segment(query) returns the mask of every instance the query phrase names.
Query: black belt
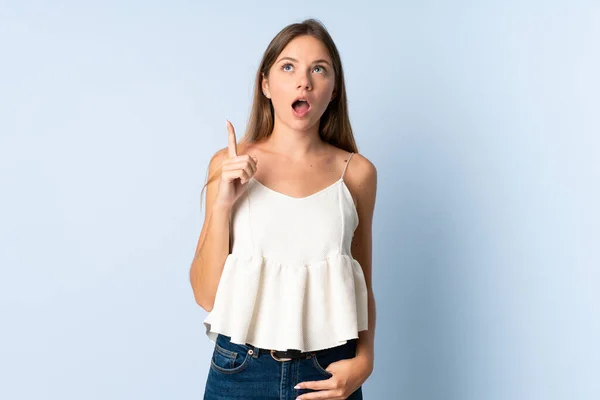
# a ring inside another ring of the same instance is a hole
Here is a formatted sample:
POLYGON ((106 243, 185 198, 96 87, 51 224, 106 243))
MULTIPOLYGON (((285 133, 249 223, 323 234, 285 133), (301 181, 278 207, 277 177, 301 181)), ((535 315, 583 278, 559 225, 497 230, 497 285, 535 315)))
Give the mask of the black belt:
MULTIPOLYGON (((305 358, 309 357, 312 352, 302 352, 301 350, 293 349, 289 349, 284 351, 276 350, 261 349, 259 350, 268 351, 272 357, 278 361, 285 361, 285 359, 290 359, 305 358)), ((249 347, 253 345, 247 344, 249 347)))
POLYGON ((284 358, 290 358, 294 359, 299 358, 305 358, 307 357, 312 353, 308 352, 301 352, 303 351, 293 349, 293 350, 280 351, 276 350, 270 350, 271 355, 281 359, 284 358))

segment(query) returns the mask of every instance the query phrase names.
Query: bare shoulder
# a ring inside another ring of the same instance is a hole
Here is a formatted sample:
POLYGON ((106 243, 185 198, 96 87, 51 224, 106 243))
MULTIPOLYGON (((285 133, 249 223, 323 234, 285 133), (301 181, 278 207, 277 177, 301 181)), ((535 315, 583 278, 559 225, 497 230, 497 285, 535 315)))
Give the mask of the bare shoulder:
POLYGON ((365 180, 369 181, 370 180, 376 179, 377 171, 375 165, 367 158, 363 155, 359 153, 353 153, 351 162, 348 167, 348 174, 351 168, 352 168, 355 179, 364 183, 365 180))
POLYGON ((210 163, 211 170, 214 167, 218 168, 227 157, 228 155, 228 149, 229 148, 225 147, 216 151, 211 158, 210 163))
MULTIPOLYGON (((367 216, 373 212, 377 187, 377 170, 374 164, 366 157, 359 153, 354 153, 348 165, 344 179, 356 203, 360 215, 367 216)), ((346 153, 346 161, 347 163, 351 153, 346 153)))
POLYGON ((377 173, 375 165, 367 158, 363 155, 359 153, 352 153, 340 148, 333 146, 335 145, 328 144, 332 152, 338 160, 342 160, 342 164, 346 164, 350 161, 346 172, 345 179, 350 179, 355 181, 370 180, 376 178, 376 173, 377 173))

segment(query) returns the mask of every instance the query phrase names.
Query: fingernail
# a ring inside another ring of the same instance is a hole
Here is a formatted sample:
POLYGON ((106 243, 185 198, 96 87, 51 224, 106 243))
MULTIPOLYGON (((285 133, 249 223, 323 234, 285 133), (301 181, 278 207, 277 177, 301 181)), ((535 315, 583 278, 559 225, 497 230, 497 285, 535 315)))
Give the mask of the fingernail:
POLYGON ((300 389, 300 387, 301 386, 297 385, 293 388, 296 389, 300 389))

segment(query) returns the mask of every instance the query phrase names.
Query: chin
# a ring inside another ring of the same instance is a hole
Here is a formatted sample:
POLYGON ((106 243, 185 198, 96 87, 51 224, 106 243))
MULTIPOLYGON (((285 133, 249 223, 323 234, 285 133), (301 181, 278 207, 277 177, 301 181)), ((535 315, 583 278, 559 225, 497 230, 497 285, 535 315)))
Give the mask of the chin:
POLYGON ((319 123, 319 120, 315 121, 307 119, 292 119, 288 124, 289 127, 294 129, 297 130, 305 131, 309 130, 319 123))

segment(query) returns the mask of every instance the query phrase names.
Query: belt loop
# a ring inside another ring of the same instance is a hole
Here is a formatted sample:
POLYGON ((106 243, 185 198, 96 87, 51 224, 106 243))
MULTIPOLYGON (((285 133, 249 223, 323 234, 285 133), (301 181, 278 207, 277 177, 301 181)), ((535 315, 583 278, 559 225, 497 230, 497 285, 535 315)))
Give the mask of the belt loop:
POLYGON ((250 344, 249 346, 252 348, 253 352, 252 357, 256 358, 255 359, 259 357, 260 353, 260 348, 256 346, 250 344))

